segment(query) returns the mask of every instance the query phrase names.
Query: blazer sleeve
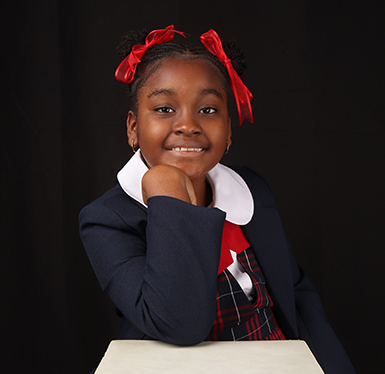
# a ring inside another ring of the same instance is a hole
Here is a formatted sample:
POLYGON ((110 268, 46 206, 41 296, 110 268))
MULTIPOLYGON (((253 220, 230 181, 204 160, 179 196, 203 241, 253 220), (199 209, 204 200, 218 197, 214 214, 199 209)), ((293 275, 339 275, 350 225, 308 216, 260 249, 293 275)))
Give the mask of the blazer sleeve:
POLYGON ((242 175, 252 191, 256 206, 254 219, 245 230, 245 234, 249 234, 249 241, 255 244, 256 255, 266 278, 267 284, 274 301, 274 313, 281 327, 289 339, 300 339, 306 342, 326 374, 355 374, 354 369, 347 355, 338 338, 327 320, 319 295, 301 267, 298 266, 285 233, 282 226, 280 217, 275 204, 271 187, 265 179, 253 170, 246 168, 237 168, 236 171, 242 175))
POLYGON ((294 283, 294 289, 296 313, 296 319, 299 339, 306 341, 315 356, 326 374, 354 374, 355 371, 343 347, 331 326, 327 320, 319 295, 302 269, 297 264, 291 252, 290 257, 294 283))
POLYGON ((219 261, 223 226, 226 214, 218 209, 209 209, 192 205, 171 197, 157 196, 149 199, 147 212, 133 203, 126 206, 119 204, 112 208, 105 201, 92 203, 80 212, 80 233, 85 248, 102 288, 106 291, 116 306, 135 327, 152 338, 175 344, 184 345, 196 344, 204 340, 210 332, 216 311, 217 271, 219 261))

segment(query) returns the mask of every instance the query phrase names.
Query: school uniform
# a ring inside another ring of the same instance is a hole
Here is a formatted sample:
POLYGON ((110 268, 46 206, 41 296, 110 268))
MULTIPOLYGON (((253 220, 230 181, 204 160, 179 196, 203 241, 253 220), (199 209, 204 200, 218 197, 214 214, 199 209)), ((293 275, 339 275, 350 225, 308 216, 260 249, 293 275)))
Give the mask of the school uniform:
MULTIPOLYGON (((263 338, 305 339, 326 374, 348 374, 355 373, 341 344, 326 320, 320 300, 311 283, 295 261, 283 230, 270 187, 260 175, 245 167, 230 168, 219 164, 208 173, 208 179, 213 191, 213 203, 210 208, 195 206, 171 197, 155 196, 148 199, 148 205, 144 205, 141 194, 141 177, 148 170, 138 151, 118 174, 119 184, 83 209, 80 214, 80 233, 87 253, 103 290, 108 293, 122 318, 119 339, 154 339, 180 345, 193 345, 205 340, 243 340, 244 335, 241 331, 234 339, 239 325, 246 326, 240 317, 224 326, 218 318, 218 292, 221 277, 226 278, 225 283, 241 298, 242 310, 256 310, 261 311, 252 325, 262 325, 269 328, 263 338), (250 246, 246 251, 234 256, 234 263, 218 275, 217 272, 221 256, 222 232, 225 220, 233 224, 239 225, 250 246), (258 320, 266 311, 271 314, 265 316, 266 324, 258 320), (260 297, 255 297, 255 289, 260 286, 260 297), (246 271, 248 261, 254 264, 246 271), (254 305, 261 301, 260 310, 254 305)), ((247 326, 244 330, 254 333, 245 339, 258 339, 259 328, 252 331, 247 326)))

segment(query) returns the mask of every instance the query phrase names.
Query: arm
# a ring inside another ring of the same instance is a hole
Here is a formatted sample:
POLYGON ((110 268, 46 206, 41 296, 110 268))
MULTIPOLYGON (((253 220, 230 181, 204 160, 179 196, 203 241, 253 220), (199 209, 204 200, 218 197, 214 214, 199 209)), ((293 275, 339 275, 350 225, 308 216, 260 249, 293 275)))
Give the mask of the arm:
MULTIPOLYGON (((354 370, 341 344, 327 320, 318 294, 307 276, 297 264, 282 226, 280 217, 275 205, 271 187, 263 177, 248 168, 237 168, 236 171, 243 176, 253 192, 256 209, 253 221, 244 230, 255 251, 266 279, 268 288, 274 302, 274 312, 281 327, 288 338, 305 340, 325 372, 329 374, 353 374, 354 370)), ((325 277, 327 272, 325 268, 325 277)))
POLYGON ((326 374, 354 374, 355 371, 341 343, 326 318, 320 298, 309 279, 303 271, 297 264, 291 252, 290 255, 293 277, 297 323, 299 339, 305 340, 322 367, 326 374))
POLYGON ((149 198, 147 212, 125 195, 125 207, 120 203, 110 204, 109 201, 95 202, 83 210, 80 215, 80 229, 83 242, 93 267, 102 287, 109 295, 121 312, 140 330, 151 337, 171 343, 184 345, 195 344, 205 339, 211 329, 216 309, 216 279, 220 253, 222 231, 225 214, 217 209, 209 209, 195 206, 171 197, 157 196, 149 198))

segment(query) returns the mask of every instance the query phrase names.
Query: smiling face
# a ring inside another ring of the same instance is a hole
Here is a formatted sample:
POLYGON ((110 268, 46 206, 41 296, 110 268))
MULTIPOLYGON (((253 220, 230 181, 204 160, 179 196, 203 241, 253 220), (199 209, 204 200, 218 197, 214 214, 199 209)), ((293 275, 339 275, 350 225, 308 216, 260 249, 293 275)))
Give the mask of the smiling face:
POLYGON ((129 112, 127 122, 127 131, 130 145, 138 144, 149 167, 164 164, 175 166, 184 171, 194 183, 204 182, 206 173, 214 167, 220 160, 227 146, 231 145, 231 123, 228 112, 227 99, 227 94, 215 69, 210 62, 202 59, 188 60, 173 58, 166 58, 160 66, 147 80, 143 87, 139 89, 137 113, 129 112))

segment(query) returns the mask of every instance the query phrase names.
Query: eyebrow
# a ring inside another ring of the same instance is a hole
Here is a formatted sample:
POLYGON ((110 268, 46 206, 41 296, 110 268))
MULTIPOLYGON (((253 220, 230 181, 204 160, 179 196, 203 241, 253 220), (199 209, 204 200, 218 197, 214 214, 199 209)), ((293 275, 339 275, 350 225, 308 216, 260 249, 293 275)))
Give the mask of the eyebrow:
POLYGON ((177 93, 173 90, 169 89, 158 89, 154 91, 147 95, 148 98, 151 98, 153 96, 166 95, 171 96, 175 96, 176 94, 177 93))
MULTIPOLYGON (((175 91, 171 89, 157 89, 146 96, 150 98, 154 96, 166 95, 171 96, 175 96, 177 95, 176 91, 175 91)), ((223 95, 217 90, 213 88, 206 88, 208 89, 203 89, 198 92, 198 95, 203 96, 210 95, 214 95, 221 99, 223 102, 224 100, 223 95)))
POLYGON ((201 96, 208 95, 214 95, 221 99, 223 102, 224 100, 223 95, 217 90, 213 88, 209 88, 207 89, 201 89, 203 90, 199 91, 199 95, 203 95, 201 96))

